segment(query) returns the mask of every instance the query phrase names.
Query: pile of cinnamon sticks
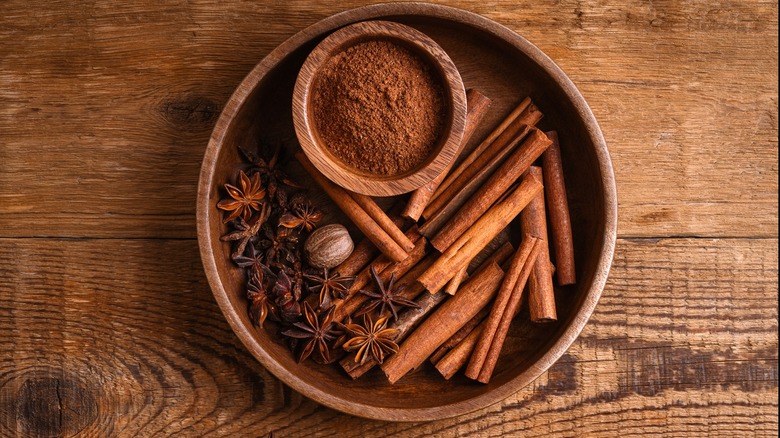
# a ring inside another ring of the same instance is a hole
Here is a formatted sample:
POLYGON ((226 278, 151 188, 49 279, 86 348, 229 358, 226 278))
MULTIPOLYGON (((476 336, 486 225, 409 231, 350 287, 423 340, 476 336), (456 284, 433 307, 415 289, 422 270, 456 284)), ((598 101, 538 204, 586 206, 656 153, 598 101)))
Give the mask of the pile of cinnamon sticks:
MULTIPOLYGON (((362 305, 367 296, 357 292, 372 287, 371 267, 384 282, 394 277, 403 298, 415 301, 418 307, 405 310, 392 325, 398 330, 399 351, 381 364, 381 369, 392 384, 429 359, 447 380, 463 368, 467 377, 487 384, 491 378, 512 321, 518 313, 527 291, 530 320, 540 323, 557 320, 553 279, 553 272, 560 286, 575 283, 574 251, 558 137, 554 131, 544 133, 535 127, 544 115, 527 97, 467 155, 425 186, 412 193, 399 215, 387 215, 370 197, 350 192, 336 185, 319 173, 301 152, 296 157, 317 183, 365 236, 348 259, 335 269, 343 276, 357 276, 346 298, 336 301, 335 320, 346 320, 362 305), (509 242, 504 230, 519 217, 522 238, 516 248, 509 242), (488 247, 498 248, 485 258, 488 247), (555 256, 554 269, 550 254, 555 256)), ((468 90, 467 120, 461 151, 476 131, 490 107, 490 99, 475 90, 468 90)), ((370 360, 361 364, 356 362, 352 354, 336 359, 350 376, 357 379, 378 364, 370 360)))

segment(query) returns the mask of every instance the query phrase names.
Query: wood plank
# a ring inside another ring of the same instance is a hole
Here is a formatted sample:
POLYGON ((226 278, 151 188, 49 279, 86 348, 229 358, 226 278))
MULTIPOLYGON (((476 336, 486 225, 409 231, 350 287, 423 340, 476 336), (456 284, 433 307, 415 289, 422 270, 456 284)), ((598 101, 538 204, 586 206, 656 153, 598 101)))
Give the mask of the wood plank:
POLYGON ((130 239, 4 239, 0 241, 0 318, 0 435, 67 434, 106 435, 228 434, 261 435, 275 429, 278 436, 311 436, 321 434, 355 436, 398 434, 403 436, 464 435, 644 435, 649 433, 775 436, 778 426, 777 239, 619 239, 613 268, 604 294, 583 334, 556 365, 525 390, 490 408, 452 419, 416 424, 372 422, 334 412, 287 390, 242 348, 215 304, 201 270, 195 240, 130 239))
MULTIPOLYGON (((0 219, 0 237, 57 236, 194 238, 194 199, 200 161, 212 127, 224 102, 241 79, 265 54, 295 32, 325 16, 366 2, 348 1, 337 4, 313 4, 309 1, 175 4, 73 5, 69 2, 6 1, 0 21, 0 219)), ((777 6, 771 1, 709 3, 635 2, 620 6, 569 0, 545 3, 529 2, 504 9, 473 0, 461 0, 457 6, 483 14, 521 33, 551 56, 579 86, 599 120, 612 153, 620 198, 620 232, 622 236, 694 236, 775 237, 778 229, 777 6)))

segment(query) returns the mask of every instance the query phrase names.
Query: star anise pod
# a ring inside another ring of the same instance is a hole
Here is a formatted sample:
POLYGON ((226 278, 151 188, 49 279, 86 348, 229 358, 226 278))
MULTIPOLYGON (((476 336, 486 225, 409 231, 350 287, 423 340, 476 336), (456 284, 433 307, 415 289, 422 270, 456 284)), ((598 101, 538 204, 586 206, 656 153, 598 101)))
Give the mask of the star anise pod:
POLYGON ((343 344, 342 348, 347 351, 356 351, 354 361, 363 365, 370 357, 378 363, 382 364, 386 356, 398 352, 399 347, 394 341, 400 330, 392 328, 387 328, 389 316, 384 316, 373 322, 369 315, 364 315, 362 325, 356 324, 348 324, 345 326, 352 337, 343 344))
POLYGON ((264 251, 266 263, 270 265, 277 265, 281 264, 283 260, 292 263, 296 260, 297 254, 298 234, 289 229, 283 228, 275 229, 269 225, 265 225, 262 230, 264 236, 257 245, 264 251))
POLYGON ((243 255, 245 249, 250 240, 256 237, 262 226, 265 222, 270 211, 270 206, 264 205, 260 215, 250 226, 243 218, 239 217, 233 223, 235 230, 225 235, 220 238, 221 241, 238 241, 238 244, 231 256, 234 259, 243 255))
POLYGON ((326 309, 332 306, 332 300, 345 297, 349 288, 355 280, 355 276, 342 276, 337 272, 331 272, 326 268, 317 274, 304 274, 304 278, 310 283, 309 291, 315 293, 319 293, 319 308, 326 309))
POLYGON ((290 279, 287 275, 284 270, 280 270, 276 277, 276 281, 273 287, 272 292, 276 304, 279 308, 282 319, 289 322, 295 321, 301 316, 301 309, 300 305, 293 295, 293 285, 290 279))
POLYGON ((333 309, 329 309, 318 316, 308 303, 304 302, 303 313, 304 317, 303 321, 293 323, 291 327, 281 332, 283 335, 289 337, 301 340, 308 340, 300 349, 297 359, 299 363, 303 362, 316 349, 319 356, 323 361, 329 361, 330 357, 328 342, 333 340, 334 336, 331 332, 334 314, 333 309))
POLYGON ((248 245, 248 250, 246 254, 233 257, 233 261, 240 267, 249 269, 250 275, 255 272, 261 272, 265 269, 267 269, 264 259, 264 255, 259 251, 258 252, 254 245, 248 245))
POLYGON ((279 264, 280 269, 284 271, 290 280, 292 285, 291 292, 296 301, 300 301, 302 294, 304 279, 303 270, 299 259, 294 259, 291 263, 291 265, 279 264))
POLYGON ((316 227, 317 223, 321 220, 323 215, 321 211, 312 206, 308 201, 294 206, 292 210, 285 213, 279 218, 279 225, 286 228, 299 228, 304 229, 309 232, 316 227))
POLYGON ((393 272, 386 286, 372 264, 370 268, 376 287, 378 291, 368 290, 362 290, 358 291, 369 298, 354 316, 359 316, 367 314, 375 309, 379 308, 379 316, 383 316, 389 310, 392 314, 394 319, 397 320, 398 316, 397 312, 399 307, 408 307, 419 308, 419 305, 413 301, 403 297, 399 293, 404 287, 398 288, 394 287, 395 277, 393 272))
POLYGON ((276 314, 276 309, 273 304, 269 299, 266 290, 264 282, 264 275, 263 271, 255 271, 252 275, 247 285, 247 297, 250 302, 250 306, 249 310, 250 318, 253 324, 262 328, 267 316, 276 314))
POLYGON ((262 186, 259 174, 253 174, 251 178, 242 171, 240 171, 239 178, 239 184, 240 188, 227 183, 224 186, 230 198, 219 201, 216 207, 231 213, 222 221, 226 223, 240 216, 245 221, 249 221, 254 211, 260 211, 261 206, 266 195, 266 189, 262 186))
POLYGON ((277 164, 283 144, 279 143, 275 148, 271 159, 267 161, 261 156, 244 148, 239 146, 239 150, 246 159, 255 166, 256 173, 260 175, 261 179, 268 191, 268 195, 270 199, 276 199, 279 187, 283 185, 294 188, 303 188, 288 178, 285 173, 278 168, 277 164))

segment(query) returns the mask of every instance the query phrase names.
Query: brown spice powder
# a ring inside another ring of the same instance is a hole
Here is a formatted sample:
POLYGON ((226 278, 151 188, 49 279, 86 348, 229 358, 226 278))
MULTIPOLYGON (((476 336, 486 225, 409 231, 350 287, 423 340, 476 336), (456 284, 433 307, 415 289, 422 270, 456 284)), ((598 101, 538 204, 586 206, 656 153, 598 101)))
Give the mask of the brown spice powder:
POLYGON ((325 146, 344 163, 361 170, 377 175, 396 175, 412 170, 423 162, 432 152, 441 134, 445 107, 442 84, 428 64, 416 54, 404 46, 383 40, 372 40, 354 45, 335 56, 324 66, 313 88, 313 108, 316 127, 325 146))

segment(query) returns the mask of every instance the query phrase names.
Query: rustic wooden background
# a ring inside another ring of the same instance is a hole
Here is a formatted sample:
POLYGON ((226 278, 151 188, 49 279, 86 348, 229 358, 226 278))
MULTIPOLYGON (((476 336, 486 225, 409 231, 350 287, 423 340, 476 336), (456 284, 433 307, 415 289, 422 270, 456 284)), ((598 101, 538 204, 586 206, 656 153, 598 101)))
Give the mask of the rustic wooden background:
POLYGON ((319 406, 284 387, 246 352, 223 319, 202 273, 195 233, 195 195, 200 163, 212 127, 225 101, 246 73, 274 47, 310 23, 365 2, 346 0, 327 5, 312 1, 146 1, 124 2, 12 0, 0 3, 0 436, 105 435, 260 435, 274 430, 278 436, 366 436, 647 435, 775 436, 778 428, 778 9, 777 1, 501 1, 461 0, 448 3, 481 14, 514 29, 544 50, 568 73, 590 103, 611 149, 619 195, 619 238, 609 282, 588 326, 565 356, 531 386, 499 404, 465 416, 428 423, 400 424, 366 421, 319 406))

